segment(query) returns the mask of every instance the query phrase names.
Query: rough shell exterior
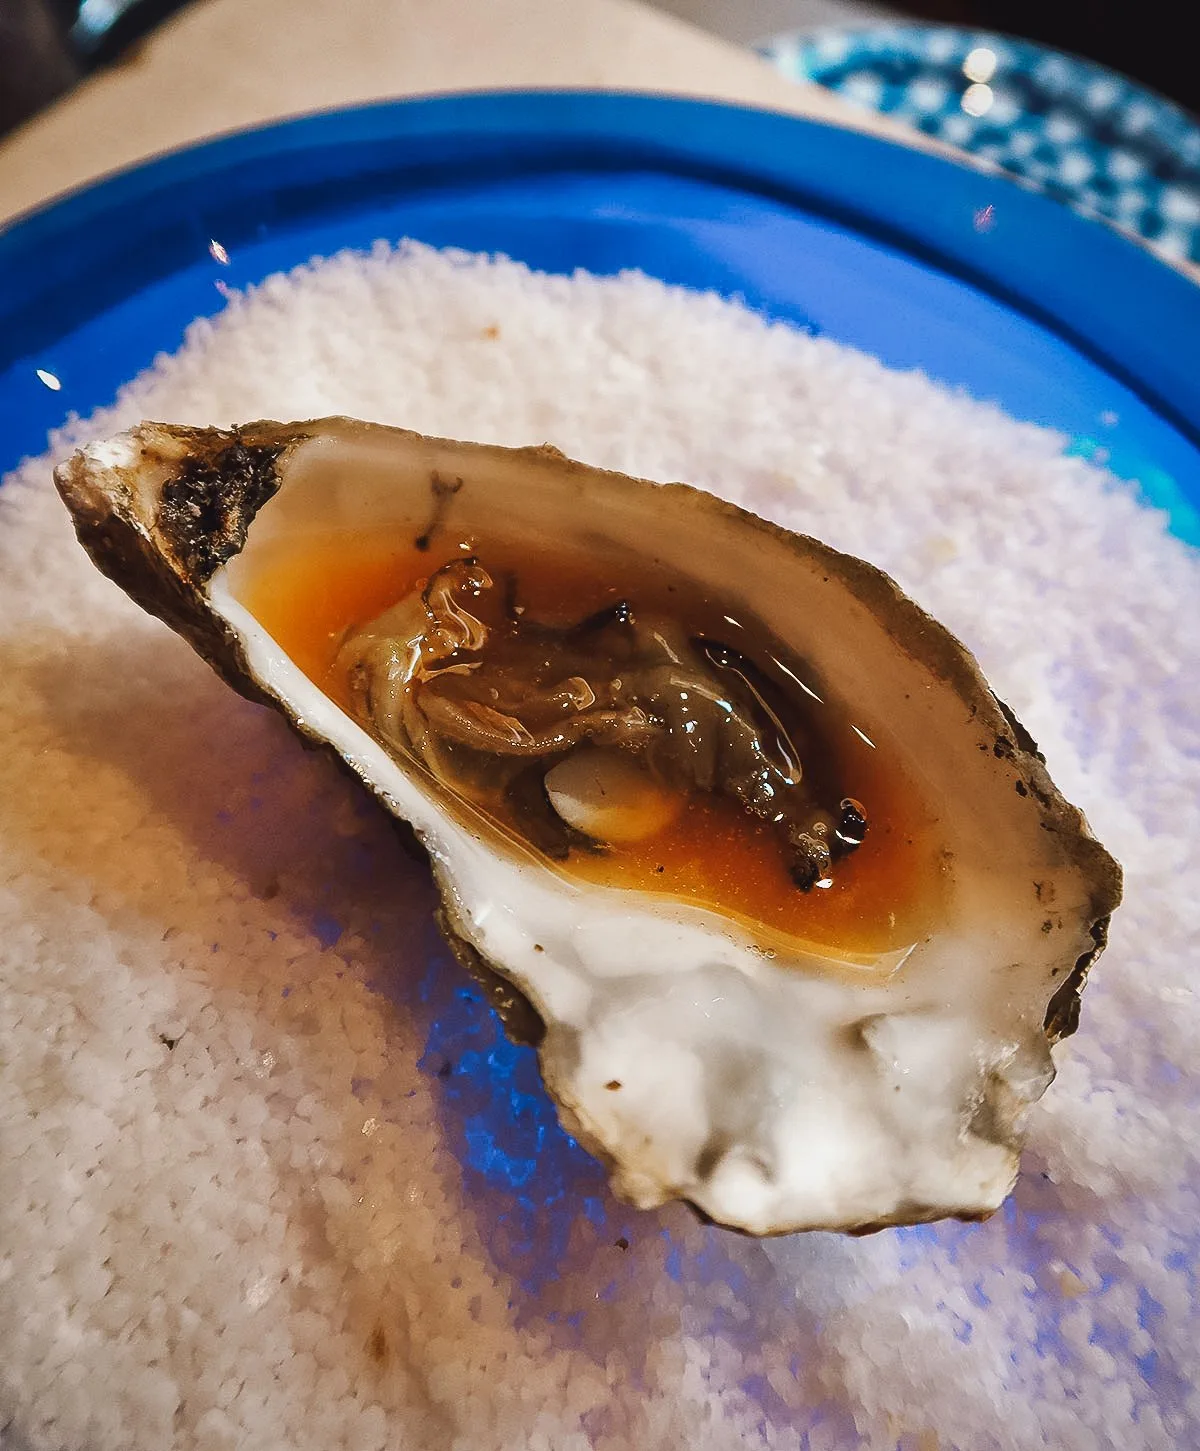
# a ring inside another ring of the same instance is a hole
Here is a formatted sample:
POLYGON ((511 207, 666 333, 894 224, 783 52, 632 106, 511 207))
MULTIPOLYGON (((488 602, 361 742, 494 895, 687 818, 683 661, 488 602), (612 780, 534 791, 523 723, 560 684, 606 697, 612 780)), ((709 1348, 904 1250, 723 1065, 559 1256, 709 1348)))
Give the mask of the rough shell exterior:
POLYGON ((1053 785, 1031 738, 988 688, 970 654, 877 570, 683 485, 658 486, 573 463, 551 448, 503 451, 337 419, 290 425, 256 423, 231 431, 149 425, 78 453, 56 476, 82 542, 104 573, 185 637, 239 692, 282 710, 307 740, 329 746, 425 844, 444 900, 441 922, 463 963, 487 980, 510 1028, 540 1041, 543 1071, 568 1127, 612 1168, 616 1190, 642 1206, 680 1196, 717 1221, 760 1234, 817 1227, 865 1230, 952 1214, 972 1219, 993 1211, 1012 1185, 1025 1116, 1053 1077, 1049 1046, 1078 1025, 1080 993, 1120 895, 1120 870, 1053 785), (710 571, 706 587, 729 589, 805 654, 829 649, 823 632, 796 639, 822 610, 848 635, 821 665, 827 675, 845 672, 848 697, 877 680, 890 722, 946 822, 946 857, 956 890, 944 933, 919 945, 894 979, 860 979, 804 957, 771 962, 744 928, 637 893, 584 892, 526 861, 510 861, 479 825, 389 761, 329 702, 321 703, 237 601, 237 575, 264 527, 279 538, 308 514, 415 529, 427 513, 429 478, 437 472, 464 477, 462 517, 486 519, 498 503, 533 530, 580 531, 631 549, 671 531, 679 563, 710 571), (706 994, 724 1005, 720 1033, 704 1023, 706 994), (747 575, 777 582, 757 597, 747 575), (614 1081, 628 1086, 623 1096, 598 1090, 614 1081))

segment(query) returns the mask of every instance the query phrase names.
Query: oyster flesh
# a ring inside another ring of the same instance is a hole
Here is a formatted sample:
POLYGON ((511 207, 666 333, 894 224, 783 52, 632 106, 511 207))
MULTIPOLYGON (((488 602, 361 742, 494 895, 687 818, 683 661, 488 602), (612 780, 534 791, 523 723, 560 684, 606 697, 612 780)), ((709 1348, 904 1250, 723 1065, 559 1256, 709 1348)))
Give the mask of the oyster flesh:
POLYGON ((544 1078, 567 1128, 610 1167, 616 1192, 643 1208, 681 1197, 716 1221, 759 1234, 820 1227, 853 1230, 994 1211, 1013 1185, 1026 1115, 1053 1078, 1051 1046, 1076 1026, 1080 992, 1120 894, 1120 870, 1056 789, 1027 733, 989 690, 970 654, 876 569, 684 485, 657 485, 581 465, 551 448, 507 449, 441 440, 344 418, 219 430, 148 424, 80 451, 55 474, 82 542, 102 570, 185 637, 238 691, 281 710, 304 737, 332 749, 424 844, 443 900, 442 925, 461 959, 491 982, 509 1023, 532 1005, 544 1078))

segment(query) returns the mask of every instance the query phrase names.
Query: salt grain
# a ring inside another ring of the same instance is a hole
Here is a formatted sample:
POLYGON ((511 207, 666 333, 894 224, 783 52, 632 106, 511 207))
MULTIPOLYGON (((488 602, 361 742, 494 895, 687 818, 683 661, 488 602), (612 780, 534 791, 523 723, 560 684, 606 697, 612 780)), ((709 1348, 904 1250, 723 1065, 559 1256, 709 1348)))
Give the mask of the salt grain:
POLYGON ((518 1136, 539 1110, 528 1067, 489 1037, 430 927, 431 892, 383 822, 326 763, 300 751, 277 721, 232 695, 162 627, 142 616, 85 561, 39 459, 8 479, 0 497, 0 1427, 17 1450, 501 1448, 778 1447, 981 1448, 1169 1448, 1200 1442, 1197 1348, 1197 1004, 1189 977, 1200 918, 1200 707, 1194 626, 1200 604, 1198 560, 1127 487, 1062 450, 1063 440, 845 349, 644 278, 542 278, 510 263, 385 246, 306 267, 239 296, 124 392, 113 409, 55 439, 52 452, 147 417, 202 423, 347 412, 433 432, 517 445, 549 440, 592 463, 698 483, 879 563, 966 640, 1046 750, 1055 776, 1128 868, 1127 899, 1048 1098, 1034 1116, 1025 1174, 1011 1203, 989 1223, 755 1244, 694 1223, 680 1208, 636 1215, 607 1199, 597 1171, 540 1119, 529 1144, 518 1136), (449 1021, 464 1062, 443 1080, 432 1039, 449 1021), (332 902, 342 939, 326 947, 312 926, 332 902), (498 1156, 524 1167, 510 1184, 489 1169, 498 1156))

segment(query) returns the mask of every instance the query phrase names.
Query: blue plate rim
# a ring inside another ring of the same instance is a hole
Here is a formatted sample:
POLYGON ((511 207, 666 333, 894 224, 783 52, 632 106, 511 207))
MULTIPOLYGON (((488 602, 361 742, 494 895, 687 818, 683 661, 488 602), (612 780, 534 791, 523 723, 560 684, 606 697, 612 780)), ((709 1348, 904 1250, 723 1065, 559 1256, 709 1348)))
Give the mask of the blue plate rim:
POLYGON ((296 201, 321 182, 322 168, 354 152, 372 176, 394 175, 397 184, 448 155, 484 168, 497 164, 543 170, 573 166, 638 167, 694 176, 785 201, 954 276, 1051 330, 1124 383, 1194 444, 1200 447, 1200 371, 1187 364, 1200 333, 1200 287, 1137 242, 993 171, 858 130, 778 112, 717 102, 630 92, 537 90, 454 93, 327 110, 232 132, 166 153, 84 185, 0 227, 0 370, 29 354, 30 327, 41 328, 39 347, 104 311, 73 272, 85 228, 95 277, 120 288, 131 217, 145 216, 150 201, 155 227, 195 222, 196 208, 219 177, 225 207, 251 195, 269 165, 273 200, 296 201), (981 229, 976 219, 990 207, 991 226, 981 229), (5 356, 5 328, 18 339, 5 356))

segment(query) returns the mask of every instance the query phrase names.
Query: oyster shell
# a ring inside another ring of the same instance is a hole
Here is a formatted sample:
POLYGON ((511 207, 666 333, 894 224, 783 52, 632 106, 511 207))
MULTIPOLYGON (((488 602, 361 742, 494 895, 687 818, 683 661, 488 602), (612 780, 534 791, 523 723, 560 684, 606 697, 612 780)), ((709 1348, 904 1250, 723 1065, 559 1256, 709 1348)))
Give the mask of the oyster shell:
POLYGON ((492 980, 510 1023, 526 1001, 538 1014, 542 1072, 568 1129, 610 1166, 616 1192, 643 1208, 682 1197, 714 1220, 758 1234, 820 1227, 851 1230, 993 1212, 1013 1185, 1026 1113, 1053 1079, 1051 1045, 1076 1027, 1080 992, 1120 894, 1120 870, 1055 788, 1029 735, 990 692, 970 654, 876 569, 683 485, 657 485, 573 463, 551 447, 501 450, 343 419, 220 430, 146 425, 82 450, 55 473, 82 542, 102 571, 183 635, 241 693, 282 710, 303 737, 331 748, 424 844, 443 900, 443 925, 461 961, 492 980), (307 667, 266 605, 265 581, 296 560, 386 537, 424 558, 419 573, 363 614, 339 621, 330 659, 307 667), (558 602, 527 607, 516 595, 543 558, 560 558, 558 602), (651 865, 684 813, 700 822, 668 871, 651 865), (723 888, 719 869, 739 860, 743 879, 723 888))

